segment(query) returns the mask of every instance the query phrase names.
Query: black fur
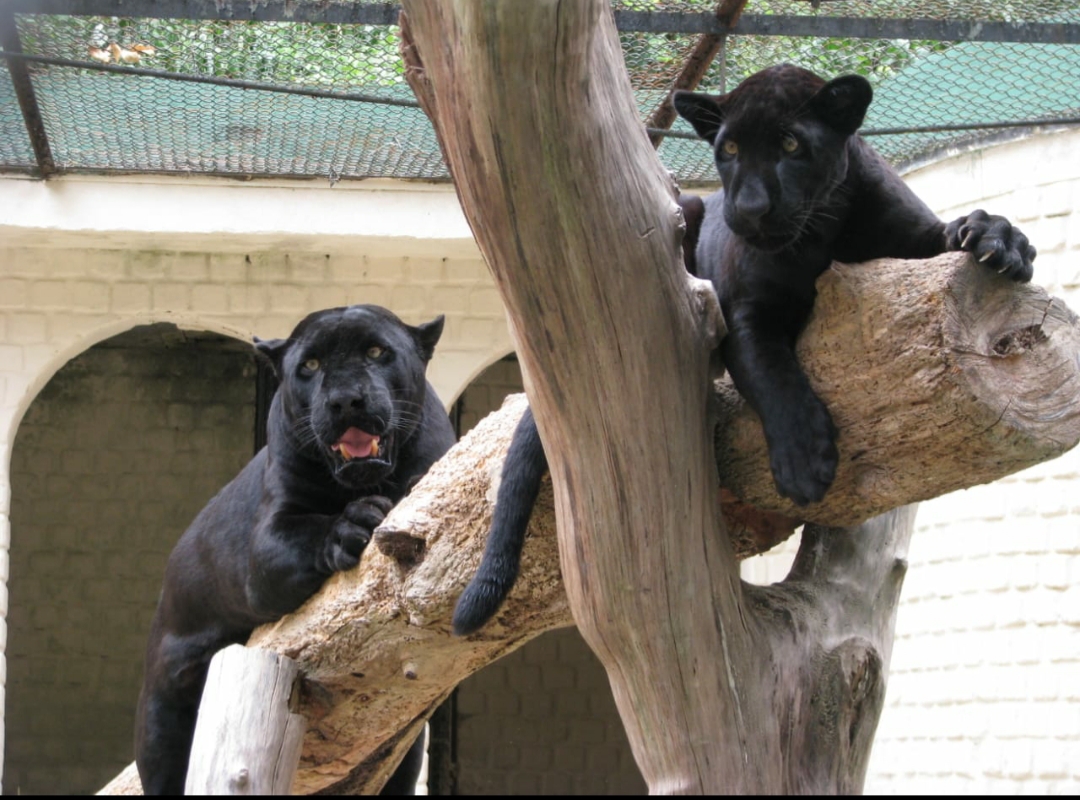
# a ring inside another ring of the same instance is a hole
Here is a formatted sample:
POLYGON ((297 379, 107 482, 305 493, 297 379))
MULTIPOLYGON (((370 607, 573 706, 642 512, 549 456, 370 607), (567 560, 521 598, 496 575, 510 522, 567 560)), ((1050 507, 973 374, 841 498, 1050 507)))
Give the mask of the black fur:
MULTIPOLYGON (((833 481, 838 460, 836 431, 828 410, 811 388, 795 357, 795 342, 813 308, 816 280, 834 259, 852 264, 881 257, 926 258, 951 250, 971 251, 979 262, 1015 281, 1029 282, 1036 252, 1022 233, 1004 218, 977 210, 946 225, 911 191, 888 163, 856 134, 873 95, 864 78, 851 74, 828 81, 793 65, 779 65, 752 75, 729 93, 720 97, 682 91, 673 94, 675 108, 713 148, 723 189, 705 198, 703 212, 698 198, 679 198, 688 224, 687 239, 697 243, 692 259, 683 254, 688 270, 714 284, 729 331, 721 345, 723 360, 737 388, 762 419, 776 491, 800 505, 820 501, 833 481), (691 228, 700 219, 700 232, 691 228)), ((455 614, 455 632, 466 633, 479 628, 495 613, 516 578, 518 563, 503 563, 520 549, 529 515, 507 506, 532 507, 534 488, 503 480, 499 490, 488 547, 476 579, 466 589, 455 614), (488 564, 488 552, 502 557, 488 564)), ((542 475, 546 460, 530 413, 518 428, 510 453, 533 462, 527 469, 507 458, 503 473, 542 475)))
MULTIPOLYGON (((443 318, 412 328, 379 306, 360 305, 314 312, 300 322, 288 339, 255 342, 257 352, 270 361, 280 382, 268 415, 267 444, 203 509, 182 536, 168 560, 163 588, 147 645, 144 681, 138 704, 135 745, 137 766, 146 794, 182 794, 198 705, 211 656, 226 645, 245 642, 253 629, 293 611, 318 590, 329 574, 354 567, 383 516, 456 440, 450 421, 424 373, 442 331, 443 318)), ((414 785, 422 754, 421 736, 391 780, 396 788, 414 785)))
POLYGON ((452 623, 454 634, 462 636, 478 630, 497 610, 509 592, 517 578, 524 536, 547 464, 544 452, 531 410, 527 407, 516 428, 504 464, 490 531, 479 569, 457 602, 452 623))

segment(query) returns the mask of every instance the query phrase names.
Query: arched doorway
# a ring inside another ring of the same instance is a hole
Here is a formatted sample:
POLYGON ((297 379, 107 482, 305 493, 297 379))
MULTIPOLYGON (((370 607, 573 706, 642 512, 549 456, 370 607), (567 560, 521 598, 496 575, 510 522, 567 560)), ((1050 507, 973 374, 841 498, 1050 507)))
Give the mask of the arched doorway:
POLYGON ((133 759, 133 722, 146 638, 169 551, 196 513, 252 456, 256 413, 256 366, 251 345, 216 334, 180 330, 170 323, 136 327, 93 346, 64 365, 36 397, 18 428, 12 453, 10 604, 7 658, 5 794, 94 793, 133 759))

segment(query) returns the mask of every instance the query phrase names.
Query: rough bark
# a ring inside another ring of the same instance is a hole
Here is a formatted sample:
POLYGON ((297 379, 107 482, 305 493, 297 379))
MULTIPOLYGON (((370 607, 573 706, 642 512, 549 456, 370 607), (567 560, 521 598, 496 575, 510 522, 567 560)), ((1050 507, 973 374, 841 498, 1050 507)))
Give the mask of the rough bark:
MULTIPOLYGON (((1065 310, 1009 284, 991 316, 983 310, 996 285, 960 257, 926 264, 836 268, 824 281, 867 280, 832 300, 825 288, 800 351, 805 367, 840 421, 847 477, 806 517, 847 528, 809 526, 790 580, 768 589, 742 586, 735 552, 716 505, 717 452, 711 439, 709 356, 718 334, 714 300, 683 271, 678 255, 679 221, 669 182, 638 122, 606 2, 406 2, 409 78, 435 124, 467 216, 509 310, 530 397, 552 467, 554 492, 534 516, 518 585, 494 623, 466 640, 448 635, 452 605, 479 561, 502 456, 522 405, 521 397, 482 422, 393 511, 358 569, 335 577, 299 612, 256 632, 251 643, 296 658, 303 676, 299 711, 310 720, 294 791, 377 789, 423 720, 462 678, 546 630, 575 621, 605 666, 639 765, 653 792, 858 792, 884 690, 894 614, 914 511, 889 508, 940 492, 945 472, 962 472, 962 486, 983 482, 1064 451, 1080 438, 1078 415, 1064 405, 1045 414, 1033 401, 1016 414, 1018 400, 1056 386, 1063 396, 1080 387, 1077 320, 1065 310), (962 469, 926 458, 911 438, 951 435, 953 423, 961 428, 953 447, 968 453, 962 469), (925 340, 910 339, 935 308, 946 321, 925 340), (858 474, 864 463, 886 470, 888 492, 858 474), (863 366, 864 351, 897 332, 893 346, 863 366), (951 283, 928 290, 923 274, 946 273, 954 260, 951 283), (921 472, 925 483, 912 490, 907 473, 921 472), (842 516, 858 499, 864 518, 842 516), (900 290, 886 282, 893 269, 902 274, 900 290), (857 392, 833 389, 857 378, 857 392), (881 302, 863 299, 881 285, 881 302)), ((722 394, 721 469, 726 483, 770 506, 771 481, 753 454, 760 432, 733 398, 722 394)))

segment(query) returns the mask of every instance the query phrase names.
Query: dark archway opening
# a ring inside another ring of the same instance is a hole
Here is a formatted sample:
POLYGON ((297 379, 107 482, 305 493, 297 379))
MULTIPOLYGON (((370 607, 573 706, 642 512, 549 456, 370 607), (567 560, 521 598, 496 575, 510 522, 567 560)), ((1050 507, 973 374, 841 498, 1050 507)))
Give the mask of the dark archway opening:
POLYGON ((143 652, 168 553, 196 513, 251 457, 256 425, 256 364, 250 344, 216 334, 180 330, 170 323, 136 327, 90 348, 62 367, 33 402, 17 431, 12 455, 11 552, 4 793, 47 794, 95 792, 132 760, 133 715, 142 672, 143 652))

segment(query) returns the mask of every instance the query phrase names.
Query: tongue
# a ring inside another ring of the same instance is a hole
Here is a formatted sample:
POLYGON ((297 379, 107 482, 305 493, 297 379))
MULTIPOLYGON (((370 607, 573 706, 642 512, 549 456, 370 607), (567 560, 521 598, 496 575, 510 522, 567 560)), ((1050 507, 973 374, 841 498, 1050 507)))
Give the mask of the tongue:
POLYGON ((379 442, 379 437, 367 433, 355 427, 350 427, 343 435, 336 445, 343 453, 347 453, 351 458, 365 458, 371 456, 373 448, 379 442))

